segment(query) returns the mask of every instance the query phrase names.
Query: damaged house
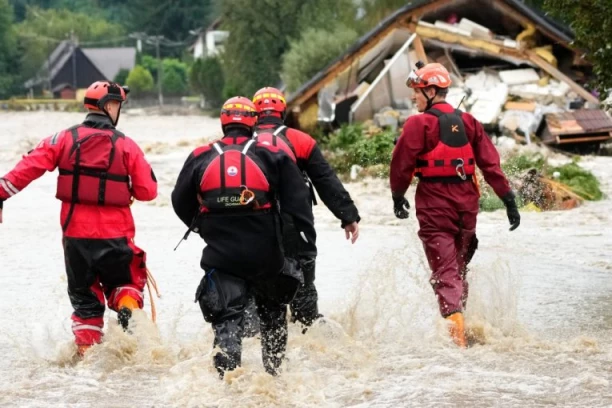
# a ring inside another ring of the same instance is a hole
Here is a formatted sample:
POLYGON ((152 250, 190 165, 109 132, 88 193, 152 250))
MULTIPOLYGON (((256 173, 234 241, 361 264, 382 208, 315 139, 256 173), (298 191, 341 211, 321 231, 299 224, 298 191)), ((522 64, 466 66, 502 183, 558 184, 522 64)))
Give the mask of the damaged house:
POLYGON ((452 104, 472 113, 492 133, 514 137, 521 142, 530 143, 535 134, 546 144, 600 143, 611 140, 612 120, 602 111, 598 110, 599 101, 595 93, 583 88, 592 73, 591 64, 582 57, 582 52, 571 47, 572 31, 518 0, 415 0, 393 13, 288 98, 288 122, 306 130, 323 123, 333 128, 344 123, 361 122, 372 119, 378 126, 393 127, 401 126, 407 117, 417 112, 410 102, 412 90, 405 86, 405 80, 417 61, 443 63, 452 75, 453 83, 447 99, 452 104), (576 119, 568 122, 568 115, 576 119))

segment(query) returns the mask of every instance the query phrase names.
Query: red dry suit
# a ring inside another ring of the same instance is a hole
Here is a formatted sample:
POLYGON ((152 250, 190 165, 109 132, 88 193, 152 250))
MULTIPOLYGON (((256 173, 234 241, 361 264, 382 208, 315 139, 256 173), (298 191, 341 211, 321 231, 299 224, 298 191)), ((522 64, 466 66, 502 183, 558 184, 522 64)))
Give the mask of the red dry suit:
POLYGON ((77 344, 92 344, 101 340, 106 296, 110 308, 115 309, 121 298, 128 295, 136 299, 142 308, 142 293, 146 280, 146 253, 134 244, 135 226, 130 207, 131 200, 150 201, 157 197, 157 182, 154 174, 142 151, 135 142, 114 128, 107 116, 90 113, 82 124, 60 132, 44 139, 17 164, 14 169, 0 179, 0 200, 5 200, 18 193, 46 172, 59 168, 59 174, 56 195, 62 202, 60 219, 64 234, 63 242, 68 280, 68 291, 73 308, 73 330, 77 344))
POLYGON ((405 194, 415 174, 423 179, 418 183, 415 199, 416 214, 420 227, 419 233, 432 273, 430 281, 437 296, 441 314, 445 317, 464 309, 468 293, 468 287, 465 275, 467 265, 477 248, 476 229, 476 220, 479 208, 479 190, 472 177, 476 165, 481 170, 486 181, 500 198, 512 191, 501 169, 499 154, 481 125, 470 113, 462 112, 453 119, 455 110, 449 103, 437 103, 431 108, 437 111, 410 116, 404 125, 403 131, 393 152, 390 170, 390 183, 393 196, 400 197, 405 194), (444 134, 450 137, 450 145, 441 143, 441 124, 448 128, 444 134), (463 135, 467 138, 467 144, 457 142, 463 135))

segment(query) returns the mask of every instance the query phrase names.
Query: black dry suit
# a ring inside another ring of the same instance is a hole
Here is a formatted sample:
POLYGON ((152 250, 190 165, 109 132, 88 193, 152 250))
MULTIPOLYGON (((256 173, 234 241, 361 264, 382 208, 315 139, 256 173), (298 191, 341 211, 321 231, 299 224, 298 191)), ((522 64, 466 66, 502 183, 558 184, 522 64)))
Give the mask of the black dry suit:
POLYGON ((287 343, 286 306, 293 298, 303 279, 296 262, 285 259, 281 236, 282 223, 278 207, 293 217, 293 221, 302 236, 301 251, 304 255, 316 256, 314 225, 308 201, 310 197, 298 169, 287 155, 271 147, 259 144, 249 138, 251 133, 242 128, 231 128, 220 141, 197 149, 189 156, 179 176, 172 195, 172 204, 177 215, 193 231, 198 233, 206 242, 201 261, 205 274, 198 288, 196 295, 206 321, 212 323, 215 334, 215 345, 222 350, 213 357, 220 374, 241 365, 241 342, 248 291, 253 291, 257 298, 257 309, 261 322, 263 360, 266 371, 275 375, 280 365, 287 343))

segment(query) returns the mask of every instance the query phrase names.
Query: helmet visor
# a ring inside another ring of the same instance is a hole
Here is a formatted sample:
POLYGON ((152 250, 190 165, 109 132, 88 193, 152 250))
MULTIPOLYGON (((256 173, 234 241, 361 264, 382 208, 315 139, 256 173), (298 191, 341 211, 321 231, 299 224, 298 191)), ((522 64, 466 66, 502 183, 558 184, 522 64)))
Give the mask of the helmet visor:
POLYGON ((421 77, 416 74, 416 71, 412 70, 414 71, 411 71, 406 81, 406 86, 411 88, 413 87, 426 85, 426 81, 424 81, 421 77))

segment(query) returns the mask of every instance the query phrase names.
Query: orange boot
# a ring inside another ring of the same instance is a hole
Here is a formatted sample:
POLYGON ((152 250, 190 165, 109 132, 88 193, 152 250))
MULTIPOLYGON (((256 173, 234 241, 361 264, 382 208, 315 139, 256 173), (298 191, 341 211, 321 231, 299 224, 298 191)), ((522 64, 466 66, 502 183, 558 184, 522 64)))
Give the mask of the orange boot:
POLYGON ((449 331, 450 335, 453 340, 455 344, 461 348, 467 348, 467 343, 465 335, 464 323, 464 319, 462 313, 458 312, 446 317, 446 319, 450 324, 449 331))
POLYGON ((129 321, 132 315, 132 310, 139 309, 139 305, 137 300, 129 296, 123 296, 119 301, 117 306, 118 312, 118 322, 120 323, 124 330, 128 330, 129 321))
POLYGON ((93 346, 89 344, 84 344, 82 345, 77 345, 77 352, 79 357, 83 357, 86 352, 93 346))

